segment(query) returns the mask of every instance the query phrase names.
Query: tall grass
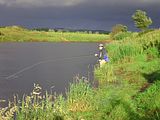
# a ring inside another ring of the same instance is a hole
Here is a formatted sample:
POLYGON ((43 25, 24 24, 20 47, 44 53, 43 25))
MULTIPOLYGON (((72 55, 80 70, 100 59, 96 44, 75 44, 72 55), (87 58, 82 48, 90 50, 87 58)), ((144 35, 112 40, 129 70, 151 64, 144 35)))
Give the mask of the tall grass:
POLYGON ((41 94, 41 87, 36 85, 33 90, 29 96, 27 95, 23 97, 22 101, 18 101, 18 104, 16 105, 17 109, 15 112, 16 112, 16 119, 19 120, 55 120, 60 119, 58 120, 63 120, 63 117, 59 114, 58 113, 54 108, 53 102, 51 98, 52 96, 47 93, 44 95, 41 94))
POLYGON ((114 71, 113 66, 112 65, 108 63, 107 65, 101 67, 101 69, 97 68, 95 68, 95 73, 94 71, 96 79, 98 79, 99 85, 101 86, 106 85, 112 83, 116 83, 117 81, 114 71))
POLYGON ((94 95, 93 89, 86 79, 82 78, 83 79, 76 78, 78 79, 71 84, 70 85, 69 89, 66 93, 66 97, 59 95, 53 94, 55 95, 48 94, 46 91, 46 94, 42 94, 42 88, 38 85, 34 85, 34 88, 30 95, 24 95, 22 100, 18 100, 18 96, 13 103, 6 108, 0 109, 0 117, 4 120, 11 120, 14 116, 15 115, 16 120, 73 120, 78 119, 82 117, 83 118, 85 112, 88 112, 93 111, 93 104, 94 103, 90 102, 94 95))
POLYGON ((107 51, 109 51, 108 54, 111 60, 111 62, 115 62, 125 58, 125 57, 130 58, 128 57, 133 57, 139 54, 142 54, 143 50, 141 46, 141 45, 138 44, 138 43, 130 41, 131 42, 123 43, 125 42, 115 43, 111 43, 111 44, 106 46, 107 51))

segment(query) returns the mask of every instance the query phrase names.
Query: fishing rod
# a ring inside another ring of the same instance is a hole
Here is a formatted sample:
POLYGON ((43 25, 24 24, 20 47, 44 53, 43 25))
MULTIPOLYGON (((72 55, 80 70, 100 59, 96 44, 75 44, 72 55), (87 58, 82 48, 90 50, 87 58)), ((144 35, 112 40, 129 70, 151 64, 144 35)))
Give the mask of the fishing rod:
POLYGON ((26 67, 22 69, 17 72, 6 77, 4 78, 6 79, 17 78, 18 76, 16 75, 18 75, 33 68, 41 64, 48 63, 49 62, 53 62, 67 60, 79 58, 84 57, 90 57, 94 55, 95 54, 89 54, 87 55, 73 56, 74 57, 61 58, 52 60, 48 60, 42 61, 36 63, 26 67))

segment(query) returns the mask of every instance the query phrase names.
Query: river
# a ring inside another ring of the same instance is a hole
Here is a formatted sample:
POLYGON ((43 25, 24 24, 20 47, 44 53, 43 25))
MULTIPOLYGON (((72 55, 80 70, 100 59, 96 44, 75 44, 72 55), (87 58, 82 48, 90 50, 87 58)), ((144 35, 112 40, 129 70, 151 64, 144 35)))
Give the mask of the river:
POLYGON ((94 66, 97 60, 94 56, 94 54, 97 50, 97 43, 45 43, 1 43, 0 46, 0 100, 12 98, 14 94, 21 96, 24 94, 28 94, 32 91, 34 83, 40 84, 44 91, 46 90, 50 91, 52 87, 52 92, 60 93, 64 93, 68 87, 70 82, 72 82, 74 77, 78 75, 86 77, 90 80, 94 80, 93 74, 94 66))

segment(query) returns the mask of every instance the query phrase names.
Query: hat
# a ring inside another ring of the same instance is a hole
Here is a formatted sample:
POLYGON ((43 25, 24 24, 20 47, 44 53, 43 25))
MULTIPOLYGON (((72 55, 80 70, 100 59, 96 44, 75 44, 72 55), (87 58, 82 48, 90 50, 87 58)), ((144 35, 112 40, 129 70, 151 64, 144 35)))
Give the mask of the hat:
POLYGON ((103 47, 103 44, 99 44, 99 47, 103 47))

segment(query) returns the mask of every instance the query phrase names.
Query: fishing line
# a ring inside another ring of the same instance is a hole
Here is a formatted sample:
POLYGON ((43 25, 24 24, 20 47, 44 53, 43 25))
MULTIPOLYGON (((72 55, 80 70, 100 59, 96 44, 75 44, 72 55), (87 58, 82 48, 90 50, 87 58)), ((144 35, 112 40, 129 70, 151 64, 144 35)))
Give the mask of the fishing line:
POLYGON ((62 58, 51 60, 39 61, 41 62, 36 63, 26 67, 15 73, 4 78, 7 79, 16 78, 19 76, 16 76, 22 73, 35 67, 41 64, 48 63, 49 62, 53 62, 67 60, 79 58, 84 57, 90 57, 94 55, 95 54, 91 54, 87 55, 83 55, 70 57, 66 58, 62 58))

